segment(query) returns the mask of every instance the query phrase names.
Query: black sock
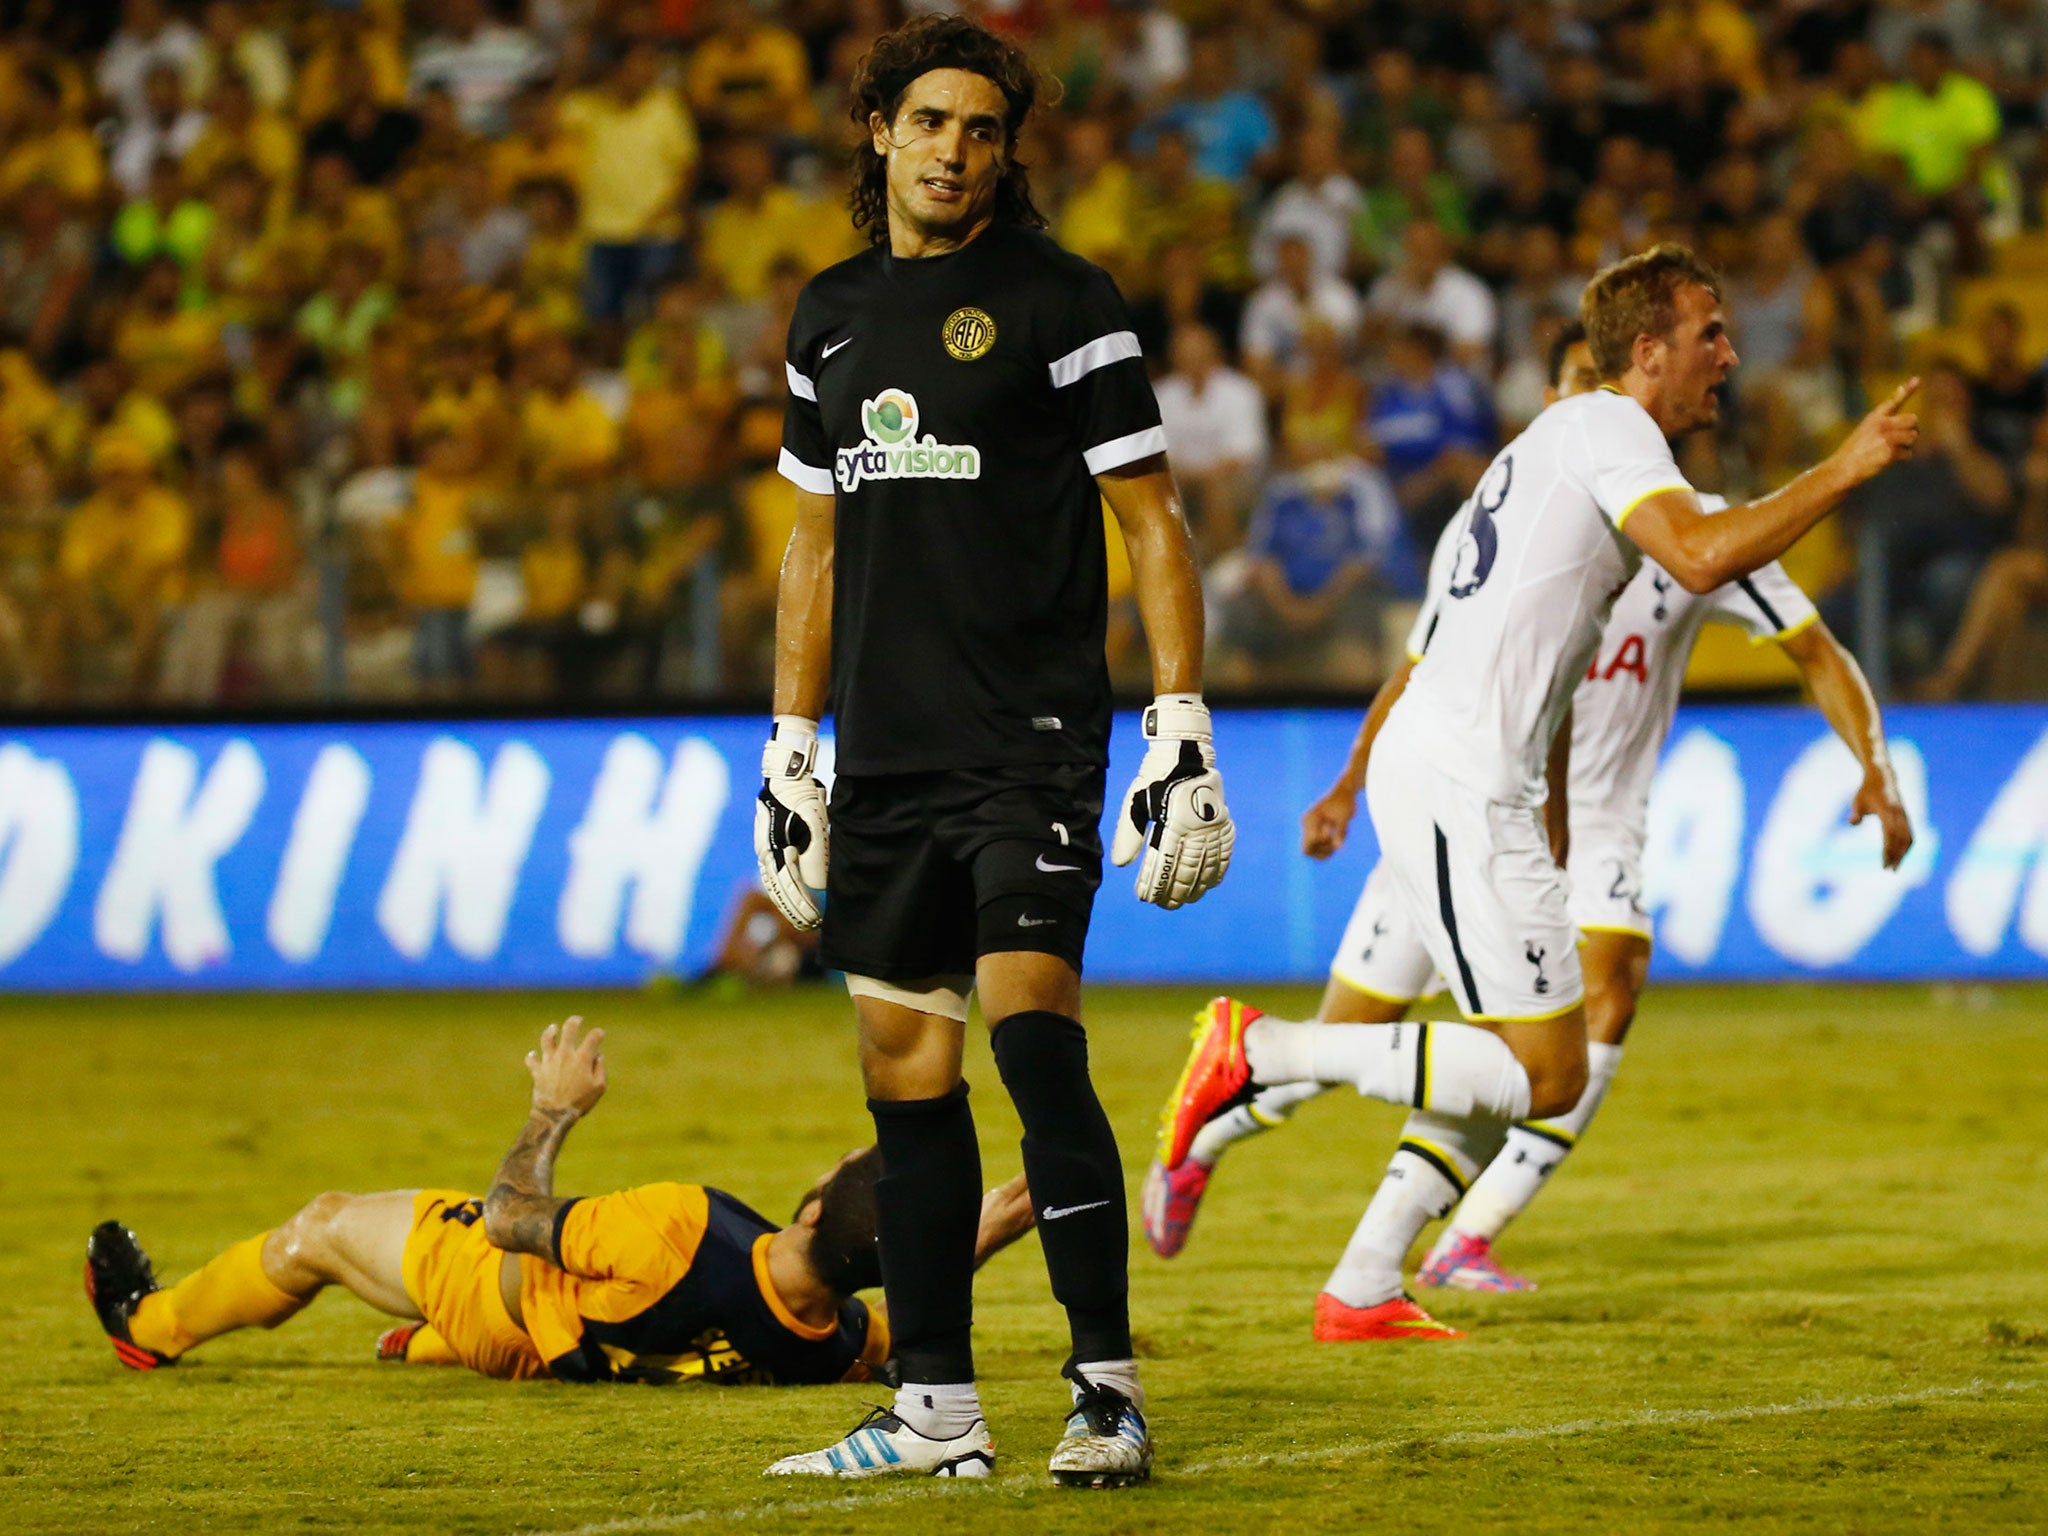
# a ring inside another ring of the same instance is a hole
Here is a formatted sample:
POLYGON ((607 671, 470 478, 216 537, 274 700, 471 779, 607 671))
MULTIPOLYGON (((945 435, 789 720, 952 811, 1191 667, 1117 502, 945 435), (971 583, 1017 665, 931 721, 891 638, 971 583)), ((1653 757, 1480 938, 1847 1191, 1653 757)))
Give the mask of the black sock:
POLYGON ((1072 1364, 1131 1358, 1128 1298, 1128 1222, 1123 1175, 1114 1133, 1089 1078, 1086 1034, 1076 1019, 1038 1010, 1009 1016, 992 1033, 996 1063, 1023 1123, 1022 1154, 1054 1296, 1068 1310, 1073 1346, 1072 1364))
POLYGON ((971 1343, 973 1267, 982 1193, 979 1149, 964 1082, 937 1099, 902 1101, 869 1100, 883 1171, 876 1188, 881 1263, 895 1357, 903 1381, 931 1385, 969 1383, 975 1379, 971 1343))

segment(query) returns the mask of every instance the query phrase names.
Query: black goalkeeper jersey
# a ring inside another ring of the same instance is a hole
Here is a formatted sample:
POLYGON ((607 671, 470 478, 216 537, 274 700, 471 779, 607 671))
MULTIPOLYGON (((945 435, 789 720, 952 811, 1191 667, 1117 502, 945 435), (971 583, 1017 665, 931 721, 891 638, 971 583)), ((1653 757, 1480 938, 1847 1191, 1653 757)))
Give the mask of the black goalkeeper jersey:
POLYGON ((1112 701, 1104 658, 1107 578, 1102 503, 1093 477, 1165 450, 1159 412, 1122 299, 1107 274, 1035 230, 996 225, 956 253, 904 260, 876 247, 819 274, 805 287, 792 318, 787 355, 789 390, 780 472, 806 492, 836 495, 831 699, 840 772, 885 774, 1043 762, 1106 763, 1112 701))

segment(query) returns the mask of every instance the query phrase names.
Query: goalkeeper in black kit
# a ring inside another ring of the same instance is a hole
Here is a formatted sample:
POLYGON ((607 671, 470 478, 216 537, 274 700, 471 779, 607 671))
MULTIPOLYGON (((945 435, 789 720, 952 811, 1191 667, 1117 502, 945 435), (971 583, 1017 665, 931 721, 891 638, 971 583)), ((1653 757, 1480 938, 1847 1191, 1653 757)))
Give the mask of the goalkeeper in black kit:
POLYGON ((1159 696, 1143 717, 1147 754, 1116 818, 1115 863, 1139 857, 1138 898, 1171 908, 1197 899, 1224 876, 1234 839, 1201 695, 1202 613, 1199 579, 1139 346, 1111 279, 1046 236, 1016 146, 1037 89, 1022 52, 964 17, 926 16, 879 39, 856 73, 853 114, 869 135, 857 154, 853 208, 872 248, 814 278, 798 300, 787 347, 789 402, 780 468, 800 492, 778 597, 774 722, 755 825, 765 888, 798 927, 822 926, 823 963, 846 974, 858 1017, 862 1071, 884 1169, 877 1191, 881 1262, 902 1388, 835 1445, 774 1463, 772 1475, 990 1475, 994 1451, 978 1400, 970 1334, 981 1164, 961 1063, 969 993, 978 989, 998 1068, 1024 1125, 1022 1152, 1054 1295, 1069 1314, 1071 1411, 1050 1465, 1058 1482, 1103 1488, 1144 1480, 1153 1455, 1129 1331, 1126 1197, 1115 1138, 1089 1078, 1079 973, 1096 886, 1112 701, 1103 654, 1106 618, 1105 498, 1127 542, 1159 696), (814 775, 818 722, 829 705, 837 732, 831 807, 814 775))

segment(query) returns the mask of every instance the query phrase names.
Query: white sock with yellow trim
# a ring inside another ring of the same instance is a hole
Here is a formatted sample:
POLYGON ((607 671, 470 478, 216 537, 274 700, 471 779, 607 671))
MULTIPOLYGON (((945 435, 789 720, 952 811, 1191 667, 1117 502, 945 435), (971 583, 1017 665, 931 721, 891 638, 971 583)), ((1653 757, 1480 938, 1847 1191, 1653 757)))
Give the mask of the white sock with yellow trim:
POLYGON ((1327 1091, 1328 1085, 1311 1081, 1285 1084, 1261 1090, 1253 1100, 1224 1113, 1203 1126, 1192 1145, 1189 1155, 1191 1160, 1205 1167, 1213 1167, 1230 1145, 1285 1123, 1300 1104, 1327 1091))
POLYGON ((1375 1025, 1298 1023, 1262 1017, 1250 1023, 1243 1038, 1253 1081, 1259 1085, 1289 1084, 1306 1080, 1327 1084, 1353 1084, 1362 1095, 1455 1117, 1477 1113, 1512 1121, 1527 1115, 1530 1099, 1528 1075, 1503 1040, 1490 1031, 1458 1022, 1407 1022, 1375 1025))
POLYGON ((1360 1308, 1378 1305, 1401 1294, 1403 1266, 1407 1253, 1429 1221, 1442 1217, 1457 1203, 1479 1171, 1495 1159, 1507 1130, 1506 1120, 1486 1115, 1454 1117, 1420 1111, 1410 1116, 1380 1186, 1323 1289, 1347 1305, 1360 1308))
POLYGON ((1499 1153, 1473 1185, 1458 1209, 1451 1228, 1455 1233, 1492 1240, 1531 1203, 1584 1133, 1608 1091, 1623 1052, 1621 1045, 1588 1044, 1588 1083, 1578 1103, 1566 1115, 1514 1125, 1499 1153))

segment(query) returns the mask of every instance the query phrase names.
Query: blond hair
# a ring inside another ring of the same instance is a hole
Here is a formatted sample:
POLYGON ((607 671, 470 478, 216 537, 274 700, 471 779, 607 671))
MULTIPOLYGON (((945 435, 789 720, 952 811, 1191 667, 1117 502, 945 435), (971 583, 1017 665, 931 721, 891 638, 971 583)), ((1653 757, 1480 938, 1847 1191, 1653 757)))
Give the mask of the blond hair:
POLYGON ((1581 318, 1598 375, 1604 380, 1620 379, 1631 364, 1636 337, 1646 334, 1661 339, 1669 336, 1677 320, 1677 295, 1684 285, 1702 286, 1718 300, 1723 290, 1720 275, 1689 248, 1675 243, 1661 243, 1602 269, 1586 286, 1580 302, 1581 318))

